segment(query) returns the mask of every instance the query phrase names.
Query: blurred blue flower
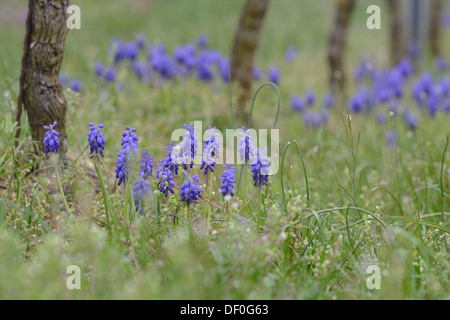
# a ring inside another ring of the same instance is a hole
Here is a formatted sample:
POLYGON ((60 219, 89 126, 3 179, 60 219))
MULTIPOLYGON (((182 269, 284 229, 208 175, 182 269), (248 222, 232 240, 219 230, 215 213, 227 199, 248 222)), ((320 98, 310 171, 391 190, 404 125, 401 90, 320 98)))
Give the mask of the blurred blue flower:
POLYGON ((199 47, 204 49, 208 47, 209 43, 209 39, 207 35, 205 34, 201 34, 203 35, 199 35, 197 39, 197 44, 199 47))
POLYGON ((279 69, 278 66, 274 65, 269 69, 268 74, 268 80, 273 83, 277 85, 279 85, 281 78, 281 74, 279 69))
POLYGON ((376 117, 377 122, 380 124, 385 124, 387 122, 387 118, 385 114, 383 113, 379 113, 376 117))
POLYGON ((393 130, 389 130, 385 132, 387 133, 386 134, 387 144, 389 147, 396 147, 398 144, 398 135, 397 131, 393 130))
POLYGON ((123 132, 122 137, 121 146, 122 144, 122 149, 118 154, 117 165, 115 170, 116 176, 119 180, 118 185, 120 185, 124 180, 128 180, 130 161, 133 158, 138 155, 138 138, 136 134, 135 135, 136 129, 134 128, 130 129, 130 127, 126 125, 126 131, 123 132))
POLYGON ((290 104, 293 109, 300 112, 304 111, 305 107, 305 106, 300 96, 296 95, 292 95, 290 99, 290 104))
POLYGON ((102 76, 104 72, 104 67, 102 63, 98 61, 97 61, 94 66, 95 74, 98 76, 102 76))
POLYGON ((257 81, 261 79, 262 75, 262 71, 261 70, 258 66, 254 66, 253 69, 253 79, 257 81))
POLYGON ((306 95, 306 103, 308 106, 312 106, 315 102, 316 98, 315 94, 312 90, 308 90, 307 94, 306 95))
POLYGON ((146 179, 152 175, 154 165, 151 159, 152 158, 152 154, 148 154, 147 151, 144 151, 141 155, 141 159, 138 161, 141 163, 140 170, 139 174, 142 179, 146 179))
POLYGON ((116 69, 114 66, 110 66, 106 71, 103 76, 104 80, 108 83, 112 83, 116 81, 117 75, 116 69))
POLYGON ((169 169, 173 174, 178 175, 179 164, 178 161, 179 159, 182 160, 182 149, 172 142, 170 142, 169 146, 164 149, 169 150, 168 154, 166 156, 162 161, 163 164, 165 168, 169 169))
POLYGON ((409 109, 405 108, 403 110, 403 120, 408 127, 412 130, 415 130, 417 126, 418 122, 418 117, 412 113, 411 112, 409 109))
POLYGON ((135 203, 135 210, 140 212, 138 213, 142 214, 143 212, 143 206, 151 197, 151 189, 150 184, 148 180, 144 178, 139 178, 141 179, 136 180, 132 189, 133 198, 135 203))
POLYGON ((329 109, 333 108, 335 103, 334 96, 332 93, 329 93, 324 97, 323 102, 323 106, 325 109, 329 109))
POLYGON ((61 72, 59 76, 59 80, 61 85, 63 86, 67 84, 70 80, 70 79, 67 74, 66 74, 63 72, 61 72))
POLYGON ((295 60, 296 59, 298 50, 297 49, 295 46, 291 46, 287 48, 285 54, 285 61, 289 63, 293 63, 295 60))
POLYGON ((82 82, 78 79, 73 79, 70 83, 69 88, 74 92, 79 93, 81 92, 83 87, 82 82))
POLYGON ((173 180, 174 177, 172 171, 169 169, 164 167, 165 165, 163 161, 161 160, 159 164, 156 165, 162 167, 156 171, 156 178, 160 180, 158 183, 159 191, 167 198, 170 191, 173 195, 174 193, 173 187, 175 187, 175 183, 173 180))

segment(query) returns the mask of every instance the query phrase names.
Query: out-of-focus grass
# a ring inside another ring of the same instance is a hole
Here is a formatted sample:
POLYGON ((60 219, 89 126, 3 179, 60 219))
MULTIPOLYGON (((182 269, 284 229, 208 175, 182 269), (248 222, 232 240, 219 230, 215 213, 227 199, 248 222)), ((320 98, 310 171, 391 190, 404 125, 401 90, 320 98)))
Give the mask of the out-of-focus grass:
MULTIPOLYGON (((257 61, 265 71, 273 62, 281 66, 280 150, 290 140, 296 140, 302 149, 308 174, 311 204, 307 206, 303 168, 293 147, 287 151, 285 167, 286 204, 281 200, 280 174, 271 178, 267 202, 266 232, 261 236, 249 222, 249 231, 233 215, 225 216, 215 233, 205 231, 202 221, 207 206, 196 206, 194 215, 198 220, 194 241, 182 219, 175 228, 168 227, 171 204, 161 208, 164 217, 133 220, 134 232, 122 233, 119 229, 110 234, 90 217, 103 219, 104 207, 97 180, 89 177, 95 171, 86 153, 62 178, 72 188, 65 193, 74 212, 66 218, 52 173, 35 180, 25 169, 13 172, 31 161, 26 153, 29 133, 24 129, 20 141, 25 146, 14 150, 15 162, 10 151, 2 151, 8 164, 1 172, 0 194, 0 275, 0 298, 120 298, 191 299, 340 298, 449 298, 448 255, 448 219, 441 216, 440 168, 448 127, 448 116, 440 115, 436 120, 422 115, 417 131, 409 132, 398 117, 390 119, 388 126, 399 130, 399 146, 395 149, 386 147, 385 129, 368 117, 353 114, 351 123, 353 135, 362 134, 355 163, 345 130, 345 106, 337 104, 326 127, 314 130, 305 127, 300 116, 287 105, 290 94, 314 89, 320 101, 327 91, 326 43, 333 16, 331 1, 308 1, 285 0, 272 2, 263 31, 257 61), (374 261, 382 270, 382 290, 369 290, 366 285, 367 276, 363 267, 366 260, 374 261), (81 265, 83 289, 71 291, 66 288, 66 269, 70 264, 81 265), (386 231, 377 220, 357 210, 319 211, 337 206, 344 207, 353 202, 371 212, 389 226, 386 231), (284 64, 284 50, 291 45, 298 46, 299 56, 293 65, 284 64), (424 220, 417 223, 390 217, 415 218, 424 220), (353 182, 356 186, 353 200, 348 191, 353 182), (347 165, 357 173, 354 179, 347 165), (284 216, 284 204, 289 214, 284 216)), ((139 1, 73 0, 82 9, 82 29, 69 31, 62 70, 71 77, 83 80, 84 89, 80 96, 66 91, 69 107, 67 121, 70 160, 77 158, 85 147, 88 122, 103 123, 106 140, 105 163, 110 185, 114 184, 116 157, 125 124, 138 128, 140 150, 151 151, 155 163, 164 156, 172 131, 193 120, 200 120, 222 129, 230 127, 229 94, 227 85, 217 87, 195 81, 170 83, 156 91, 121 73, 125 88, 113 99, 102 99, 103 85, 94 77, 93 66, 96 60, 105 61, 112 38, 130 41, 142 32, 149 41, 165 43, 170 51, 178 44, 194 41, 199 34, 208 33, 212 47, 228 54, 242 1, 139 1)), ((10 12, 1 16, 0 41, 0 111, 14 116, 24 30, 20 21, 26 13, 26 1, 5 0, 0 5, 0 12, 10 12)), ((348 41, 346 64, 349 75, 360 58, 369 54, 381 66, 388 64, 388 17, 383 13, 381 31, 367 31, 365 10, 371 1, 358 1, 348 41)), ((268 87, 256 100, 253 124, 257 128, 271 128, 274 118, 275 93, 268 87)), ((448 159, 444 158, 444 208, 448 213, 448 159)), ((6 144, 13 117, 5 117, 1 143, 6 144)), ((119 208, 124 207, 121 188, 109 198, 119 208)), ((256 200, 243 212, 251 221, 258 205, 256 200)), ((113 87, 105 87, 109 94, 116 92, 113 87)), ((449 47, 448 38, 444 38, 447 51, 449 47)), ((413 104, 408 97, 404 103, 413 104)))

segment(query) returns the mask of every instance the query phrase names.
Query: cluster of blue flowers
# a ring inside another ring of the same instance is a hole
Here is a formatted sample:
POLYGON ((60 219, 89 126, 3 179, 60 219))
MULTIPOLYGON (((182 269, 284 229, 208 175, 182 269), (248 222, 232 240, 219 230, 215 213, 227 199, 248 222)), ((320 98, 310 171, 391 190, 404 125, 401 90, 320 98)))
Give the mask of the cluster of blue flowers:
POLYGON ((234 196, 233 189, 233 187, 236 181, 235 178, 235 173, 236 167, 232 167, 230 163, 228 162, 222 167, 225 169, 220 179, 221 180, 223 181, 221 187, 221 192, 224 197, 228 195, 233 196, 234 196))
POLYGON ((80 79, 74 78, 76 79, 70 79, 70 78, 67 74, 63 73, 61 73, 59 77, 60 83, 63 87, 67 86, 73 91, 77 93, 79 93, 82 91, 83 87, 83 85, 80 79))
MULTIPOLYGON (((117 78, 120 68, 124 65, 126 71, 130 70, 139 81, 159 86, 170 80, 179 79, 196 79, 203 82, 211 82, 219 78, 224 85, 229 83, 230 63, 229 58, 223 55, 220 51, 210 48, 208 36, 204 34, 199 36, 195 42, 183 44, 176 46, 173 52, 169 52, 164 44, 148 42, 144 35, 140 34, 134 41, 123 42, 117 39, 113 40, 108 52, 108 63, 97 61, 94 65, 95 74, 106 83, 120 82, 117 78)), ((281 78, 280 67, 272 64, 266 72, 266 80, 279 85, 281 78)), ((293 63, 297 56, 297 47, 291 46, 286 50, 285 57, 286 63, 293 63)), ((263 78, 263 72, 259 66, 255 65, 253 69, 253 77, 257 82, 263 78)))
POLYGON ((297 94, 291 95, 290 100, 290 104, 293 109, 301 113, 304 124, 309 127, 315 128, 323 126, 328 122, 329 116, 329 110, 335 105, 334 97, 331 93, 327 94, 323 99, 322 105, 318 111, 313 109, 316 103, 316 95, 314 91, 308 90, 304 98, 297 94))
POLYGON ((199 181, 198 175, 195 175, 191 177, 188 176, 187 172, 185 172, 185 176, 189 180, 185 182, 180 186, 181 194, 181 200, 182 202, 186 202, 189 204, 194 202, 198 200, 201 195, 203 191, 201 187, 199 186, 203 184, 199 181))
POLYGON ((50 130, 45 133, 44 140, 43 139, 45 149, 47 154, 51 152, 53 152, 57 153, 60 147, 59 138, 59 133, 53 128, 56 126, 57 122, 56 120, 52 125, 42 127, 47 130, 50 130))
MULTIPOLYGON (((378 69, 372 61, 366 58, 357 66, 354 77, 357 85, 357 90, 348 102, 348 109, 355 114, 363 113, 376 115, 375 119, 380 124, 386 124, 388 117, 400 116, 406 126, 411 130, 415 130, 419 122, 418 114, 427 115, 433 119, 440 112, 450 114, 450 80, 444 74, 450 69, 449 61, 442 58, 436 59, 436 70, 434 78, 430 72, 426 72, 414 78, 414 68, 411 58, 406 58, 400 61, 398 65, 390 69, 378 69), (415 106, 415 111, 404 99, 410 95, 415 106)), ((391 128, 386 133, 387 145, 393 147, 397 145, 397 132, 391 128)), ((415 57, 420 53, 412 49, 410 56, 415 57)))

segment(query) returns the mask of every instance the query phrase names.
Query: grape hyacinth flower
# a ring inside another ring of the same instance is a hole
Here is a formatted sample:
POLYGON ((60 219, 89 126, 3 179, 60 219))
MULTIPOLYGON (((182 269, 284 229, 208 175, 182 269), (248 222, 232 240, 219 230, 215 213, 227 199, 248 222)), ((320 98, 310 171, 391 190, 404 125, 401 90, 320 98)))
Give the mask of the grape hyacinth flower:
POLYGON ((230 67, 229 60, 224 58, 220 60, 218 65, 219 71, 219 72, 224 83, 229 83, 230 78, 229 75, 230 71, 229 69, 230 67))
POLYGON ((140 174, 141 179, 145 179, 145 180, 152 175, 153 171, 153 167, 154 167, 153 163, 151 159, 152 158, 152 154, 148 154, 147 151, 144 151, 141 155, 141 159, 138 161, 141 162, 140 171, 139 176, 140 174))
POLYGON ((104 81, 108 83, 112 83, 116 81, 117 76, 117 72, 115 67, 114 66, 110 66, 104 73, 103 77, 104 81))
POLYGON ((119 43, 118 41, 117 51, 116 51, 114 59, 115 63, 117 63, 126 59, 133 61, 136 59, 139 53, 139 48, 138 44, 134 42, 130 42, 123 44, 119 43))
POLYGON ((79 79, 75 79, 71 81, 69 85, 70 89, 74 92, 79 93, 82 91, 83 87, 82 83, 79 79))
POLYGON ((140 32, 137 36, 136 43, 138 47, 140 50, 144 49, 145 46, 147 41, 145 35, 141 33, 140 32))
POLYGON ((101 156, 103 156, 103 151, 105 147, 105 139, 103 133, 101 129, 105 127, 102 123, 97 126, 93 123, 89 122, 90 130, 87 135, 87 141, 89 142, 90 148, 90 153, 91 155, 95 152, 94 156, 100 153, 101 156))
POLYGON ((221 134, 213 132, 217 129, 209 126, 209 130, 206 131, 207 139, 205 140, 205 144, 203 148, 202 159, 202 164, 200 169, 205 169, 204 174, 206 175, 209 169, 210 172, 214 172, 214 165, 216 164, 216 160, 219 156, 220 148, 221 146, 217 138, 221 134))
POLYGON ((198 138, 195 133, 196 127, 195 128, 193 122, 191 122, 189 126, 185 124, 183 125, 186 129, 187 130, 184 135, 183 138, 182 143, 181 141, 182 154, 184 158, 184 168, 187 169, 187 164, 189 161, 190 165, 190 168, 192 168, 194 163, 194 160, 197 154, 198 144, 198 138))
POLYGON ((409 109, 405 108, 403 111, 403 117, 402 117, 405 123, 409 128, 409 129, 414 130, 416 129, 418 121, 419 121, 416 115, 413 114, 409 109))
POLYGON ((199 187, 203 184, 199 181, 198 175, 194 175, 191 179, 188 175, 185 171, 185 176, 189 179, 180 186, 181 194, 180 192, 181 198, 181 202, 187 202, 189 205, 200 198, 203 191, 203 189, 199 187))
POLYGON ((122 142, 121 140, 122 149, 118 154, 117 152, 118 157, 117 162, 117 166, 115 170, 116 176, 119 180, 118 185, 120 185, 123 181, 128 179, 129 171, 129 166, 130 158, 138 154, 138 136, 133 132, 137 132, 135 128, 130 129, 130 127, 126 125, 126 131, 122 135, 122 142))
POLYGON ((246 130, 245 131, 245 127, 242 127, 242 128, 244 132, 239 134, 241 137, 238 142, 237 150, 238 150, 240 157, 241 161, 245 163, 249 163, 250 157, 254 157, 254 153, 255 147, 253 143, 253 136, 250 135, 250 129, 246 130))
POLYGON ((97 61, 94 66, 94 68, 96 76, 102 77, 101 76, 103 75, 104 71, 104 67, 102 63, 98 61, 97 61))
POLYGON ((383 113, 379 113, 376 117, 377 122, 380 124, 385 124, 387 122, 387 118, 385 114, 383 113))
POLYGON ((146 82, 150 81, 151 77, 151 73, 149 65, 144 61, 134 61, 133 66, 134 71, 137 77, 140 81, 146 81, 146 82))
POLYGON ((160 180, 158 183, 159 190, 167 199, 169 191, 170 192, 174 194, 173 186, 174 187, 175 186, 175 182, 173 180, 173 174, 171 170, 163 166, 165 165, 163 160, 161 160, 159 164, 156 165, 162 167, 156 171, 156 178, 160 180))
POLYGON ((297 56, 297 48, 293 46, 291 46, 286 50, 285 55, 285 61, 289 63, 293 63, 295 60, 297 56))
POLYGON ((260 68, 258 66, 254 66, 253 69, 253 78, 255 81, 259 81, 260 80, 262 76, 262 72, 260 68))
POLYGON ((372 80, 374 79, 376 71, 375 66, 373 62, 370 58, 364 58, 360 63, 356 69, 354 74, 354 78, 357 82, 361 82, 367 79, 372 80))
POLYGON ((393 130, 388 130, 386 133, 387 145, 392 148, 397 146, 398 144, 398 135, 397 131, 393 130))
POLYGON ((315 94, 312 90, 309 90, 306 95, 306 103, 308 106, 312 106, 315 102, 316 99, 315 94))
POLYGON ((61 85, 63 86, 67 84, 70 80, 69 76, 66 74, 62 72, 61 72, 59 76, 59 80, 61 85))
POLYGON ((138 141, 139 139, 137 135, 135 134, 136 130, 135 128, 131 128, 131 130, 129 126, 126 126, 126 131, 123 132, 121 142, 122 148, 125 152, 129 152, 131 151, 135 153, 136 155, 138 152, 138 141))
POLYGON ((203 150, 203 154, 202 163, 200 169, 202 170, 204 169, 205 176, 208 172, 208 169, 210 172, 214 172, 214 167, 216 163, 216 161, 214 158, 213 154, 214 152, 214 148, 210 145, 205 145, 203 150))
POLYGON ((214 78, 214 74, 212 68, 213 64, 209 56, 207 56, 203 54, 199 57, 197 67, 197 76, 199 80, 206 82, 210 81, 214 78))
POLYGON ((159 73, 159 74, 163 79, 167 80, 172 78, 176 75, 177 71, 177 67, 174 61, 169 56, 164 53, 156 53, 152 55, 151 61, 151 65, 153 69, 154 70, 159 73))
POLYGON ((46 153, 53 152, 57 153, 60 147, 59 139, 59 135, 61 135, 54 129, 55 125, 56 127, 57 121, 54 121, 53 125, 45 126, 43 126, 44 129, 49 130, 45 134, 43 142, 44 142, 45 149, 46 153))
POLYGON ((204 49, 208 47, 209 43, 209 39, 207 35, 203 34, 201 35, 199 35, 197 39, 197 44, 200 48, 204 49))
POLYGON ((233 196, 234 196, 233 190, 235 182, 236 182, 235 177, 235 173, 236 167, 231 167, 231 163, 227 162, 223 167, 225 169, 221 177, 220 178, 223 182, 221 186, 220 185, 221 192, 224 197, 228 195, 233 196))
POLYGON ((165 168, 169 169, 172 173, 173 174, 178 175, 179 161, 181 162, 182 161, 181 152, 182 151, 181 147, 176 144, 172 142, 170 142, 169 146, 164 148, 169 151, 168 153, 162 162, 165 168))
MULTIPOLYGON (((256 156, 252 159, 251 170, 251 171, 253 175, 253 179, 255 186, 259 186, 266 185, 268 182, 269 169, 270 169, 269 163, 269 159, 265 156, 260 151, 258 148, 256 151, 256 156)), ((265 152, 266 148, 265 150, 262 152, 265 152)))
POLYGON ((136 211, 139 211, 141 215, 143 213, 143 209, 142 207, 145 202, 150 198, 151 194, 151 189, 150 184, 148 180, 144 178, 139 178, 141 179, 136 180, 134 185, 132 189, 134 202, 135 202, 136 211))
POLYGON ((277 85, 280 83, 281 75, 278 67, 274 65, 274 66, 271 67, 268 72, 268 80, 273 83, 277 85))
POLYGON ((300 112, 304 111, 305 107, 303 102, 300 96, 296 95, 292 95, 290 99, 290 104, 293 109, 300 112))
POLYGON ((332 93, 328 93, 324 98, 323 101, 323 107, 327 109, 331 109, 334 106, 335 102, 334 97, 332 93))

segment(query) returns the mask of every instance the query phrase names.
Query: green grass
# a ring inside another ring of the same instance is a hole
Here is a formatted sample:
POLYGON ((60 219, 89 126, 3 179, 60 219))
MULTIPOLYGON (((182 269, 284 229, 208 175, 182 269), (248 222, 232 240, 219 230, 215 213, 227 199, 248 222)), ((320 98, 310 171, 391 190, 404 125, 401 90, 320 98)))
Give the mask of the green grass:
MULTIPOLYGON (((294 0, 272 2, 263 31, 257 61, 265 70, 273 63, 279 63, 283 75, 280 86, 280 113, 276 126, 280 131, 280 172, 270 178, 270 186, 259 195, 249 182, 243 203, 242 186, 233 203, 226 204, 219 195, 217 178, 212 199, 216 206, 204 201, 185 209, 179 202, 179 191, 168 200, 155 193, 145 218, 134 213, 129 188, 116 187, 114 170, 122 132, 126 124, 138 128, 140 150, 152 152, 155 165, 165 155, 171 132, 196 119, 221 129, 231 128, 229 88, 225 86, 213 87, 196 81, 169 84, 156 91, 121 73, 125 89, 116 93, 113 88, 105 88, 112 98, 102 98, 102 85, 94 76, 93 65, 96 60, 105 61, 111 39, 133 40, 140 31, 152 41, 165 43, 170 51, 178 44, 194 41, 201 32, 210 35, 211 45, 225 54, 229 52, 234 30, 243 1, 105 1, 74 0, 82 9, 82 30, 69 31, 62 71, 83 80, 84 90, 80 96, 66 90, 69 106, 67 122, 70 168, 60 169, 63 193, 59 188, 53 164, 30 155, 31 146, 29 129, 24 125, 17 149, 10 137, 13 129, 24 29, 15 17, 26 4, 7 0, 0 7, 13 10, 0 32, 0 60, 0 272, 0 299, 7 299, 316 299, 450 299, 449 264, 450 160, 447 147, 449 116, 441 115, 434 120, 422 114, 417 131, 410 132, 398 117, 390 119, 387 128, 378 125, 371 116, 357 115, 347 118, 344 105, 335 106, 326 127, 314 130, 304 126, 300 115, 289 108, 289 95, 314 89, 320 100, 327 92, 326 45, 334 11, 328 0, 299 2, 294 0), (95 167, 86 150, 86 135, 89 121, 104 124, 107 143, 103 165, 95 167), (366 268, 371 261, 382 270, 381 290, 370 290, 366 285, 366 268), (81 269, 81 290, 67 290, 68 265, 78 265, 81 269), (283 63, 284 51, 290 44, 299 47, 299 58, 292 66, 283 63), (398 148, 387 148, 385 134, 388 126, 399 131, 398 148), (30 168, 38 160, 41 176, 30 175, 30 168)), ((388 65, 388 34, 387 15, 382 15, 382 31, 367 31, 365 9, 370 1, 359 1, 348 40, 346 67, 350 73, 360 58, 370 54, 380 66, 388 65)), ((273 88, 265 86, 256 97, 252 123, 255 128, 273 128, 278 95, 273 88)), ((424 67, 432 68, 431 62, 425 59, 424 67)), ((447 36, 444 44, 447 52, 450 47, 447 36)), ((404 103, 414 104, 408 97, 404 103)))

